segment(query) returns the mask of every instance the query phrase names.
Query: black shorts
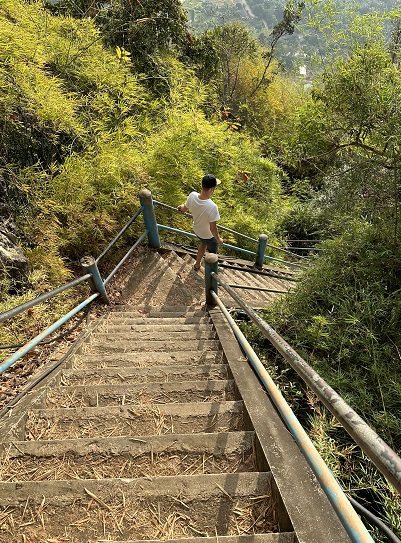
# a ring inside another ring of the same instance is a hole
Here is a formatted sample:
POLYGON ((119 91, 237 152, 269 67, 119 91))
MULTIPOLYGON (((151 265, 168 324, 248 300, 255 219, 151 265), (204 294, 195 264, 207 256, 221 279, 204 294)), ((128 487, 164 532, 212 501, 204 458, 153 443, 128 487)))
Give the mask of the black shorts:
POLYGON ((202 238, 199 237, 200 241, 205 245, 209 253, 213 253, 217 254, 218 252, 218 243, 215 237, 210 238, 206 239, 202 238))

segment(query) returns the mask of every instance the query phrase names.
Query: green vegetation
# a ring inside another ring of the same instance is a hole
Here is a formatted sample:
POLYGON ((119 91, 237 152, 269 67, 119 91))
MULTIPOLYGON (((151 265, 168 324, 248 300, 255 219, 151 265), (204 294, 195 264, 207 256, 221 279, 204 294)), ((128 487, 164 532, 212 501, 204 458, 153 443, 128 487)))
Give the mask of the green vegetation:
MULTIPOLYGON (((30 261, 30 279, 26 290, 10 295, 10 281, 5 274, 1 281, 1 312, 67 281, 80 272, 78 260, 87 253, 97 256, 138 207, 138 190, 148 187, 157 199, 174 206, 182 202, 188 192, 198 187, 203 172, 214 172, 224 183, 216 196, 224 225, 254 237, 264 231, 273 243, 288 239, 321 239, 323 251, 304 274, 294 295, 266 311, 267 319, 374 428, 400 454, 401 450, 400 411, 401 386, 400 357, 401 282, 400 207, 401 128, 400 11, 389 12, 393 3, 365 2, 363 10, 347 9, 346 2, 292 2, 269 5, 274 12, 265 28, 253 31, 224 15, 226 24, 191 35, 187 29, 187 16, 179 2, 166 0, 136 3, 120 0, 88 13, 86 2, 65 0, 50 6, 34 0, 3 0, 0 7, 0 166, 17 224, 17 236, 30 261), (287 51, 314 71, 312 90, 304 89, 304 81, 292 77, 287 51)), ((302 384, 292 370, 273 358, 267 345, 249 325, 244 325, 322 454, 342 483, 401 535, 401 502, 395 493, 302 384)), ((1 329, 0 340, 4 345, 32 336, 32 322, 39 329, 76 302, 65 296, 59 305, 35 310, 33 317, 1 329)), ((215 22, 220 10, 242 9, 240 5, 207 4, 216 11, 210 21, 215 22)), ((194 21, 205 5, 188 3, 188 19, 194 21)), ((262 4, 248 3, 262 19, 262 4)), ((176 226, 184 226, 183 217, 176 216, 176 226)), ((372 530, 376 541, 385 541, 372 530)))
MULTIPOLYGON (((220 118, 215 90, 198 79, 191 68, 180 62, 176 50, 155 46, 152 60, 162 85, 155 85, 154 79, 138 72, 131 62, 129 52, 120 46, 109 48, 104 46, 103 35, 91 19, 56 16, 47 12, 39 2, 24 3, 7 0, 0 7, 1 69, 0 99, 2 106, 0 145, 3 152, 3 173, 16 219, 20 243, 28 254, 32 272, 31 287, 35 293, 58 286, 74 273, 78 259, 89 252, 97 256, 139 206, 137 194, 142 187, 150 188, 157 199, 172 205, 182 202, 189 190, 197 188, 204 172, 212 171, 223 180, 225 190, 218 198, 225 224, 251 235, 264 231, 272 234, 289 206, 289 200, 281 201, 283 172, 270 160, 260 156, 258 145, 245 133, 232 130, 220 118), (34 279, 48 273, 50 266, 53 274, 41 282, 34 279), (272 210, 266 215, 267 205, 272 210)), ((5 331, 4 343, 11 342, 10 332, 5 331)), ((2 291, 6 293, 10 285, 5 280, 2 291)))

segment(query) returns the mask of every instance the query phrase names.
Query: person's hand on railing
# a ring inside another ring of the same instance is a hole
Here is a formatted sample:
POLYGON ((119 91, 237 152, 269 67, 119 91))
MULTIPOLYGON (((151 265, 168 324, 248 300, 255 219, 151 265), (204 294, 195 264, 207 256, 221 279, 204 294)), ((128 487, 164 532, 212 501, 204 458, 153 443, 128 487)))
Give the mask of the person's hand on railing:
POLYGON ((182 204, 177 207, 177 210, 182 213, 186 213, 188 210, 188 208, 184 205, 186 204, 182 204))

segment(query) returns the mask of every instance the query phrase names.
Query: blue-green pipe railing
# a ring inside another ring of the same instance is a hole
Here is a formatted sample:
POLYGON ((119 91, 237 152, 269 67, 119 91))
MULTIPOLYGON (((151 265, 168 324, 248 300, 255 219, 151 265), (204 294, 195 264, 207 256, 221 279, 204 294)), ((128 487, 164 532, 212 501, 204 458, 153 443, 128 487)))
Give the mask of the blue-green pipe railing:
MULTIPOLYGON (((104 303, 109 303, 106 287, 109 282, 136 248, 147 236, 151 247, 160 248, 159 228, 195 239, 198 237, 194 234, 156 223, 154 203, 160 204, 160 202, 153 202, 151 192, 144 188, 139 194, 141 206, 112 241, 107 246, 96 259, 90 256, 83 258, 81 262, 83 269, 83 276, 75 280, 8 311, 0 315, 0 322, 7 320, 68 289, 87 281, 94 295, 87 299, 92 301, 99 297, 104 303), (98 265, 126 232, 140 214, 144 215, 145 231, 111 272, 104 281, 101 276, 98 265)), ((258 266, 266 259, 295 267, 304 268, 298 264, 271 257, 264 254, 268 238, 262 235, 259 241, 258 252, 249 251, 240 247, 223 243, 223 247, 255 257, 258 266)), ((6 360, 0 368, 0 374, 7 369, 18 359, 25 355, 44 338, 54 331, 55 323, 6 360)), ((57 328, 63 324, 70 318, 65 316, 57 321, 57 328)), ((80 309, 73 310, 68 315, 76 314, 80 309)), ((213 285, 217 288, 217 284, 213 285)))
POLYGON ((0 315, 0 322, 10 319, 47 300, 67 290, 87 281, 93 294, 61 318, 55 323, 47 328, 41 333, 31 340, 5 360, 0 366, 0 374, 7 370, 18 360, 24 356, 31 350, 64 324, 88 305, 92 303, 95 299, 100 298, 104 303, 109 303, 109 301, 105 287, 110 280, 133 252, 149 233, 146 229, 133 246, 114 268, 104 282, 98 268, 98 264, 106 255, 143 211, 141 206, 114 239, 99 256, 96 260, 90 256, 84 257, 80 260, 84 273, 84 275, 66 284, 44 294, 1 314, 0 315))
POLYGON ((10 319, 48 299, 53 297, 62 292, 70 288, 72 288, 88 280, 91 276, 90 274, 86 274, 68 283, 31 300, 12 309, 7 311, 0 314, 0 322, 10 319))
POLYGON ((96 264, 98 264, 110 250, 123 235, 133 223, 136 219, 142 212, 142 208, 139 208, 137 211, 131 218, 123 228, 104 250, 97 258, 96 260, 96 264))
POLYGON ((149 245, 153 248, 158 249, 161 245, 160 240, 152 197, 151 193, 148 189, 144 189, 139 192, 139 197, 142 209, 142 212, 146 229, 148 231, 148 235, 149 245))
POLYGON ((312 368, 307 363, 288 343, 249 306, 242 299, 222 278, 215 274, 215 278, 218 282, 242 308, 265 336, 289 364, 300 376, 353 439, 372 461, 399 493, 401 493, 401 459, 345 401, 328 383, 324 381, 318 373, 312 368))
MULTIPOLYGON (((219 224, 219 230, 228 232, 247 240, 258 244, 258 240, 239 232, 219 224)), ((309 260, 309 257, 304 256, 293 253, 287 249, 284 249, 280 247, 266 243, 266 246, 273 249, 291 256, 295 257, 299 259, 309 260)), ((152 200, 154 205, 163 207, 172 211, 179 214, 192 219, 192 215, 188 213, 183 213, 178 211, 177 208, 156 200, 152 200)))
POLYGON ((50 335, 64 324, 70 319, 101 295, 98 293, 94 293, 88 298, 45 330, 27 343, 24 347, 21 348, 8 358, 4 363, 0 365, 0 374, 5 371, 18 360, 24 356, 33 348, 39 344, 44 339, 50 335))
MULTIPOLYGON (((199 239, 195 234, 185 231, 157 223, 157 228, 163 230, 169 231, 169 232, 181 234, 194 239, 199 239)), ((223 243, 222 247, 230 249, 248 255, 255 257, 258 257, 258 253, 256 252, 245 249, 229 244, 223 243)), ((304 266, 298 264, 264 255, 264 259, 281 263, 291 266, 297 267, 303 269, 304 269, 304 266)))
POLYGON ((210 295, 223 313, 239 342, 245 354, 278 410, 285 423, 305 457, 338 516, 341 522, 353 543, 375 543, 328 467, 323 460, 293 412, 245 337, 215 292, 211 291, 210 295))

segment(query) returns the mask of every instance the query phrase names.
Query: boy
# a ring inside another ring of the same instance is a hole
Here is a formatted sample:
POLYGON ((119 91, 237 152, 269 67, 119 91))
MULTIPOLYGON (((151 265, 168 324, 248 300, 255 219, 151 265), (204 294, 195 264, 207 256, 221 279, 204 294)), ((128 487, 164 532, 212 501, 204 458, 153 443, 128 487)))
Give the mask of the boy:
POLYGON ((219 236, 217 226, 217 222, 220 218, 218 207, 211 199, 215 189, 221 182, 212 174, 206 174, 202 180, 202 190, 200 194, 196 192, 191 192, 185 203, 178 206, 178 211, 184 213, 191 209, 193 220, 193 230, 201 242, 198 248, 196 260, 194 268, 197 272, 200 268, 202 259, 207 249, 211 253, 217 253, 219 245, 223 244, 223 240, 219 236))

